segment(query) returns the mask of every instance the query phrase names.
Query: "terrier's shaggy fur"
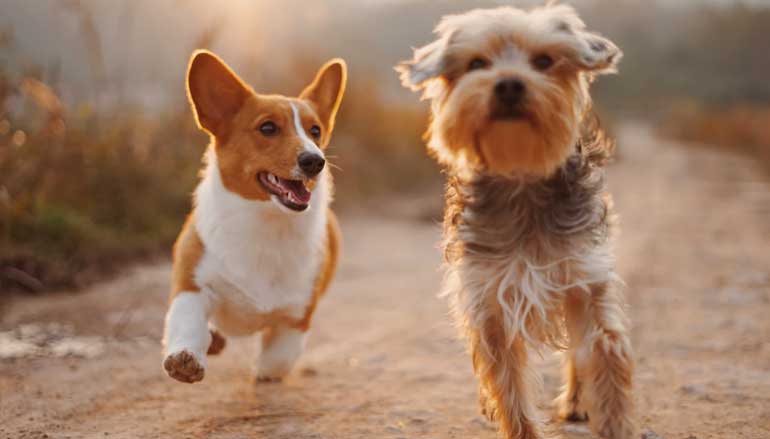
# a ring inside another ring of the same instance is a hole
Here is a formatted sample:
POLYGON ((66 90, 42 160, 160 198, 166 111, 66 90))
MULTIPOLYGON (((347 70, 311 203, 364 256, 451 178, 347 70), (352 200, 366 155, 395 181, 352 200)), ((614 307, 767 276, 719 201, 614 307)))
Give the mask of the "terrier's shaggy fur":
POLYGON ((612 152, 612 143, 605 139, 592 114, 589 85, 597 75, 614 72, 622 54, 614 43, 587 29, 572 7, 552 4, 529 11, 504 7, 444 17, 436 29, 438 40, 416 50, 413 59, 397 65, 403 84, 432 101, 428 148, 449 171, 445 218, 445 257, 447 266, 444 293, 451 298, 452 309, 469 342, 474 368, 479 378, 481 410, 492 419, 498 419, 505 438, 541 438, 543 428, 534 403, 538 378, 528 364, 528 350, 549 346, 565 350, 564 391, 557 401, 560 417, 572 421, 589 419, 593 431, 604 439, 630 439, 634 433, 631 392, 633 360, 620 282, 613 265, 611 200, 605 188, 603 168, 612 152))

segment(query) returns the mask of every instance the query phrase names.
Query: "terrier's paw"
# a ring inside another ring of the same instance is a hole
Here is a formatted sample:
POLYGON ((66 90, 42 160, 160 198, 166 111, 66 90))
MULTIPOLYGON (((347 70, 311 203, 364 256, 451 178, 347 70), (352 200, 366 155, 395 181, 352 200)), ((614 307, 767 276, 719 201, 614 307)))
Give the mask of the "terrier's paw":
POLYGON ((588 415, 586 411, 580 407, 579 403, 573 399, 571 400, 561 399, 558 404, 558 415, 560 419, 569 422, 584 422, 588 420, 588 415))
POLYGON ((491 422, 495 422, 497 418, 497 407, 495 401, 488 397, 485 391, 481 390, 479 393, 479 404, 481 413, 485 418, 491 422))
POLYGON ((584 422, 588 421, 589 418, 587 412, 576 410, 559 414, 560 418, 566 421, 575 423, 584 422))
POLYGON ((194 354, 186 350, 182 350, 168 355, 163 362, 163 367, 169 376, 181 382, 188 383, 194 383, 203 379, 205 372, 204 367, 194 354))

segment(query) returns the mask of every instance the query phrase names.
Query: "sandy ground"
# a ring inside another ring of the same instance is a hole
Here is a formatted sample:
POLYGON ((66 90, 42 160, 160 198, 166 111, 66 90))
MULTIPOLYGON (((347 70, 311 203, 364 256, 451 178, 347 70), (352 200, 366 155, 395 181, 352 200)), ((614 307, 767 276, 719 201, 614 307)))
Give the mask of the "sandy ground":
MULTIPOLYGON (((254 384, 250 369, 255 352, 252 340, 232 340, 222 356, 211 359, 204 382, 190 386, 170 380, 161 370, 160 343, 169 269, 166 262, 135 268, 123 277, 80 293, 10 299, 0 311, 0 438, 496 438, 495 428, 478 415, 475 382, 463 344, 456 339, 443 302, 436 297, 440 279, 439 225, 426 219, 441 200, 438 192, 425 203, 394 203, 368 213, 351 214, 341 218, 346 244, 342 268, 319 312, 306 355, 290 378, 282 384, 254 384)), ((610 169, 610 182, 624 226, 618 250, 620 270, 627 282, 638 363, 636 383, 640 431, 653 431, 663 438, 770 438, 770 187, 752 161, 700 148, 689 148, 653 139, 643 126, 627 125, 621 131, 621 159, 610 169)), ((548 354, 539 361, 544 378, 543 409, 552 417, 550 402, 559 387, 558 356, 548 354)), ((574 439, 590 437, 584 424, 567 425, 552 421, 555 436, 574 439)))

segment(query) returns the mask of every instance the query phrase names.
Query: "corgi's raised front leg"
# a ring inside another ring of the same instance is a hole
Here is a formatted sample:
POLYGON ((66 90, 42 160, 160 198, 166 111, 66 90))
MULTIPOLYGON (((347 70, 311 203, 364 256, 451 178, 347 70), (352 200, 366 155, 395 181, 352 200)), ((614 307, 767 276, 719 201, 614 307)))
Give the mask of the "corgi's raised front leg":
POLYGON ((211 336, 208 325, 209 304, 207 295, 200 292, 189 292, 185 291, 175 295, 173 299, 166 317, 164 336, 165 357, 162 365, 169 376, 181 382, 192 383, 203 380, 206 364, 206 353, 211 343, 211 336))
POLYGON ((306 332, 301 330, 289 327, 280 326, 266 329, 262 335, 262 351, 257 361, 256 373, 257 381, 278 381, 285 377, 291 370, 304 350, 306 338, 306 332))

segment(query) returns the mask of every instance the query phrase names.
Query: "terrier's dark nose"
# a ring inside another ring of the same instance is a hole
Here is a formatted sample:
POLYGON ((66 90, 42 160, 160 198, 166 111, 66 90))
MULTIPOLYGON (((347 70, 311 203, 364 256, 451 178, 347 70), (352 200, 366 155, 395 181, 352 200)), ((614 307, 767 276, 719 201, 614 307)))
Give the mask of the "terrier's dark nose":
POLYGON ((309 177, 313 177, 319 174, 323 169, 325 165, 325 161, 323 157, 315 153, 309 152, 302 152, 298 157, 298 164, 301 170, 309 177))
POLYGON ((498 81, 494 87, 494 93, 499 102, 507 106, 514 106, 520 104, 526 92, 526 86, 521 80, 517 79, 506 78, 498 81))

